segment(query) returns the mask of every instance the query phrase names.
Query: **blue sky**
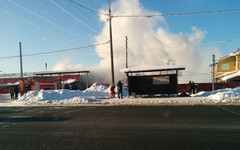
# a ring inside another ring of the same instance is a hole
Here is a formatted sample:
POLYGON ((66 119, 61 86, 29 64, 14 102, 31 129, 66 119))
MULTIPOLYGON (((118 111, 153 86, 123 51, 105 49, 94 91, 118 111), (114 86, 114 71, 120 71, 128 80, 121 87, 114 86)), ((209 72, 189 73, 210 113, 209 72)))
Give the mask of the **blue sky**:
MULTIPOLYGON (((74 3, 69 0, 54 0, 54 2, 69 12, 64 11, 49 0, 0 0, 0 62, 0 70, 6 73, 12 73, 19 72, 19 57, 7 58, 10 56, 19 56, 19 42, 22 42, 23 55, 68 49, 96 44, 95 37, 99 35, 103 30, 104 26, 104 22, 100 22, 99 14, 88 10, 76 4, 78 3, 98 11, 107 10, 107 0, 72 0, 77 3, 74 3), (71 17, 68 13, 73 14, 76 18, 71 17)), ((217 41, 238 40, 234 42, 226 42, 208 45, 202 45, 203 48, 207 46, 220 49, 222 55, 226 55, 237 50, 240 44, 240 39, 239 35, 240 31, 239 21, 240 15, 240 11, 231 12, 196 15, 170 16, 164 17, 166 24, 164 27, 169 33, 176 34, 192 34, 192 27, 195 27, 202 31, 206 32, 202 43, 217 42, 217 41)), ((240 0, 140 0, 140 5, 151 12, 158 12, 164 14, 174 14, 215 11, 222 10, 229 10, 240 9, 240 0)), ((68 58, 72 65, 82 64, 88 67, 96 65, 102 60, 95 51, 95 48, 81 49, 59 53, 52 53, 52 54, 28 56, 23 57, 23 66, 24 72, 28 72, 41 71, 45 69, 44 63, 48 63, 49 69, 53 68, 59 61, 68 58)), ((103 43, 108 41, 108 32, 104 32, 105 38, 101 38, 103 43)), ((121 42, 117 44, 120 44, 124 47, 125 43, 121 42)), ((109 2, 113 3, 116 2, 112 0, 109 2)), ((223 56, 215 56, 218 58, 223 56)))

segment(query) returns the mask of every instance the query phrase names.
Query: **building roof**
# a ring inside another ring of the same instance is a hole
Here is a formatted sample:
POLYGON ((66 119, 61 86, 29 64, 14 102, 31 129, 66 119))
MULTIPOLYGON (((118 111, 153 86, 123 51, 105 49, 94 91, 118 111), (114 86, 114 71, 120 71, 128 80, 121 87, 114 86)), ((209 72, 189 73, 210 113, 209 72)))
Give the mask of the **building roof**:
POLYGON ((51 71, 37 72, 33 73, 36 75, 53 75, 56 74, 54 75, 58 74, 56 75, 63 74, 67 74, 82 73, 88 73, 91 71, 86 70, 88 71, 51 71))
POLYGON ((144 67, 140 67, 128 68, 124 68, 119 71, 121 72, 129 73, 144 72, 150 72, 163 71, 178 70, 185 70, 185 66, 183 65, 168 65, 164 66, 160 66, 144 67))
POLYGON ((224 81, 230 80, 236 78, 240 76, 240 71, 237 71, 237 72, 230 75, 228 75, 222 78, 223 82, 224 81))
POLYGON ((238 50, 232 53, 230 53, 230 54, 219 59, 216 63, 218 63, 220 61, 229 57, 235 56, 240 54, 240 49, 238 47, 238 50))

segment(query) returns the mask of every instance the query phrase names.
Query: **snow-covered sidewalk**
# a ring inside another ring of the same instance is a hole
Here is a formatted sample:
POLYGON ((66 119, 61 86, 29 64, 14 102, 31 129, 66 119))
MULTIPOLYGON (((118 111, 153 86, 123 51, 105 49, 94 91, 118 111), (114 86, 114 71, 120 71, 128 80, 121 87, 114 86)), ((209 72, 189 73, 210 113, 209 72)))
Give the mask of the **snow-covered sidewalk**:
POLYGON ((165 97, 143 98, 129 98, 126 87, 123 90, 124 99, 110 98, 110 88, 102 85, 93 85, 93 86, 84 91, 64 90, 49 90, 31 91, 25 94, 17 100, 12 101, 12 100, 5 103, 0 102, 0 106, 41 106, 45 105, 49 106, 56 105, 112 105, 202 105, 225 104, 229 104, 240 105, 240 87, 232 89, 217 90, 213 96, 211 92, 200 92, 190 97, 165 97))

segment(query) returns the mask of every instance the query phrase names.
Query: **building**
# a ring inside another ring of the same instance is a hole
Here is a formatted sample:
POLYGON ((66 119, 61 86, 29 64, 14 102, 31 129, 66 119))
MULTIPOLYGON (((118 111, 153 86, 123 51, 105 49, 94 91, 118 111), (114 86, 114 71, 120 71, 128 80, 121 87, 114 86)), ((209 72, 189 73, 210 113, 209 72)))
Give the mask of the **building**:
POLYGON ((25 73, 23 79, 20 78, 20 74, 16 73, 6 74, 0 74, 0 94, 4 94, 9 93, 9 90, 11 86, 18 86, 21 93, 22 94, 30 90, 52 89, 62 89, 62 88, 66 89, 70 89, 70 88, 73 84, 77 86, 79 90, 83 90, 87 88, 88 86, 88 73, 91 71, 67 71, 51 72, 46 72, 25 73), (81 75, 84 74, 83 76, 81 75))
POLYGON ((217 61, 216 60, 215 71, 215 75, 214 77, 216 82, 235 82, 240 81, 240 49, 238 49, 238 50, 228 55, 221 58, 217 61))

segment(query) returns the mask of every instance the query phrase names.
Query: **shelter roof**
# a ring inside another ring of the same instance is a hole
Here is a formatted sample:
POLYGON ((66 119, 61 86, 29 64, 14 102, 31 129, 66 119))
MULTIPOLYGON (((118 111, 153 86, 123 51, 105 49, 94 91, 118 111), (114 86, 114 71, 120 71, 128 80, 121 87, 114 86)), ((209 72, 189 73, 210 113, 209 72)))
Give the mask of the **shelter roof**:
POLYGON ((185 70, 185 66, 183 65, 168 65, 164 66, 156 66, 148 67, 144 67, 138 68, 140 67, 128 68, 124 68, 119 71, 121 72, 130 73, 145 72, 152 72, 163 71, 178 70, 185 70))

